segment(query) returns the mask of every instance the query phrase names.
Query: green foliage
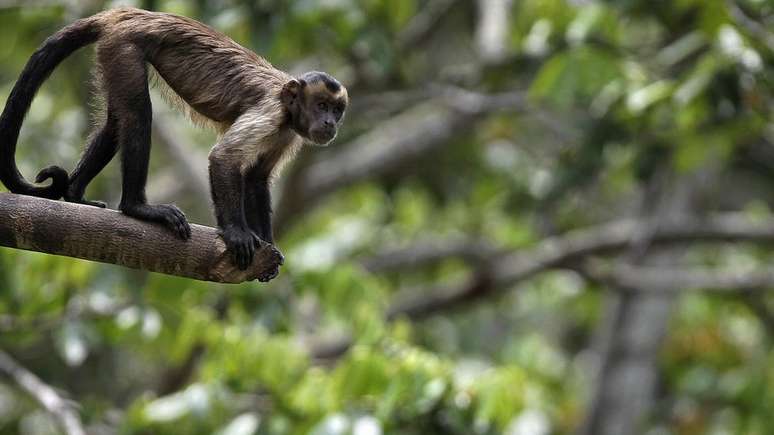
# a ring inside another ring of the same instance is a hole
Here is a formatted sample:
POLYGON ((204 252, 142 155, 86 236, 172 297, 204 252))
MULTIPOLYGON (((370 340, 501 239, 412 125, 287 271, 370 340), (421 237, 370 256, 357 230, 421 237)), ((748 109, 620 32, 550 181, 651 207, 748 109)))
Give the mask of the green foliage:
POLYGON ((617 80, 622 74, 618 59, 603 51, 588 47, 557 54, 545 63, 532 84, 531 91, 535 97, 544 97, 554 103, 564 107, 568 107, 580 101, 588 104, 592 98, 600 93, 604 88, 617 80))
MULTIPOLYGON (((489 271, 478 259, 452 257, 390 270, 368 270, 362 265, 372 255, 430 240, 485 241, 502 250, 526 249, 553 234, 636 214, 638 198, 661 178, 708 172, 713 174, 701 196, 701 213, 735 209, 770 219, 774 163, 771 156, 774 83, 774 11, 770 2, 755 0, 603 1, 513 0, 503 60, 484 65, 479 55, 477 2, 451 2, 446 11, 431 10, 443 2, 422 0, 166 1, 134 2, 201 19, 294 73, 311 68, 329 71, 349 85, 353 104, 340 137, 330 148, 302 150, 306 162, 333 158, 358 134, 369 132, 387 118, 456 86, 472 92, 526 92, 526 105, 467 117, 453 139, 425 154, 301 206, 277 242, 287 258, 279 278, 270 284, 215 285, 72 259, 0 248, 0 347, 48 383, 72 395, 86 424, 122 434, 320 435, 439 434, 573 434, 582 422, 592 393, 589 361, 607 304, 606 289, 569 271, 542 273, 475 303, 465 300, 453 309, 422 319, 387 315, 398 303, 450 284, 453 288, 489 271), (344 337, 352 344, 343 354, 321 359, 314 351, 344 337), (420 39, 406 44, 406 29, 422 30, 420 39)), ((643 422, 649 432, 688 435, 707 433, 767 434, 774 423, 774 356, 771 327, 772 297, 769 293, 716 296, 691 293, 678 300, 659 359, 659 405, 643 422)), ((51 163, 72 167, 89 132, 90 52, 85 49, 63 63, 39 92, 22 132, 16 160, 26 176, 51 163)), ((7 95, 30 54, 52 32, 74 19, 118 2, 61 2, 0 9, 0 94, 7 95)), ((6 377, 0 380, 0 434, 58 433, 55 421, 6 377)), ((768 267, 772 260, 769 248, 699 246, 686 251, 692 265, 746 270, 768 267)), ((155 202, 184 178, 163 147, 154 146, 149 195, 155 202)), ((117 203, 120 193, 119 165, 113 162, 94 182, 87 195, 117 203)), ((173 197, 195 222, 213 224, 209 201, 184 188, 173 197)), ((175 122, 176 131, 203 158, 215 137, 175 122)), ((451 108, 464 112, 476 106, 466 102, 451 108)))

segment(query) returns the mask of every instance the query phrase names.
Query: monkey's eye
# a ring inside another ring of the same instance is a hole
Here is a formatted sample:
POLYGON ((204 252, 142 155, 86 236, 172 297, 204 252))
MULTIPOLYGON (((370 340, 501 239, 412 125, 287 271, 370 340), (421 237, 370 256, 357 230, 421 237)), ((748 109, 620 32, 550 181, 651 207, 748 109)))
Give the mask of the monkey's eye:
POLYGON ((327 104, 324 102, 319 102, 318 105, 318 109, 322 111, 326 111, 327 109, 327 104))

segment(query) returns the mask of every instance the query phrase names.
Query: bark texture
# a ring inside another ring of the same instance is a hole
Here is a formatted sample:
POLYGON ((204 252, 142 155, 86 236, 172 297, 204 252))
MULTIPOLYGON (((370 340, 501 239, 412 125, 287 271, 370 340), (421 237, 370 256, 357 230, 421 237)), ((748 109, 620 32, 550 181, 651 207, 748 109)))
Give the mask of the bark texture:
POLYGON ((191 239, 185 241, 175 238, 170 231, 160 225, 141 221, 124 215, 117 211, 64 202, 0 192, 0 246, 29 250, 107 263, 201 280, 225 283, 238 283, 254 279, 281 265, 282 255, 271 245, 258 250, 251 266, 245 271, 238 270, 231 262, 224 243, 214 228, 193 224, 191 239))

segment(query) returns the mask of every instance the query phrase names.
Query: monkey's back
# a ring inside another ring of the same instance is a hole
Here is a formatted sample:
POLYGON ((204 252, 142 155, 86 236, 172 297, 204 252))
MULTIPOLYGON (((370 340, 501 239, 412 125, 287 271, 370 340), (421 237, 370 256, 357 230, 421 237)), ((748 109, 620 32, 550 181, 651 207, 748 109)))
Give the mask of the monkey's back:
POLYGON ((132 8, 121 8, 103 12, 104 32, 97 48, 101 52, 108 51, 127 42, 134 43, 144 51, 147 62, 151 64, 166 83, 183 101, 199 114, 219 124, 230 124, 247 109, 268 99, 277 99, 282 85, 292 77, 274 67, 266 60, 240 45, 227 36, 193 19, 172 14, 153 12, 132 8))

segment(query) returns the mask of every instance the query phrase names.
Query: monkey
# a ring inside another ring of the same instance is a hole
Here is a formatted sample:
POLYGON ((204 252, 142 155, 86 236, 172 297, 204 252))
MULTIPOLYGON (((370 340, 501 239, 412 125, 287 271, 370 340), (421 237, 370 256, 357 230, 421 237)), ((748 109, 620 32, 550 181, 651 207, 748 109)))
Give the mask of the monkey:
MULTIPOLYGON (((173 204, 148 205, 145 193, 151 143, 152 110, 148 82, 154 74, 168 91, 168 97, 193 119, 214 129, 218 139, 209 154, 209 174, 212 199, 219 233, 235 266, 244 271, 251 263, 256 250, 266 245, 274 249, 270 185, 281 169, 304 144, 326 146, 335 138, 349 102, 348 90, 328 73, 313 71, 295 77, 275 67, 265 59, 209 26, 187 17, 133 8, 116 8, 77 20, 46 39, 29 59, 10 93, 0 119, 0 180, 11 192, 101 207, 106 204, 84 198, 86 187, 121 149, 122 193, 118 209, 125 215, 165 226, 181 239, 190 239, 191 230, 185 215, 173 204), (38 89, 59 63, 75 51, 90 44, 96 44, 96 77, 105 105, 99 125, 90 136, 80 159, 71 173, 58 166, 47 166, 37 174, 34 184, 25 180, 17 168, 14 155, 22 122, 38 89), (50 185, 39 185, 50 179, 50 185)), ((257 278, 263 282, 272 279, 280 272, 277 268, 257 278)))

